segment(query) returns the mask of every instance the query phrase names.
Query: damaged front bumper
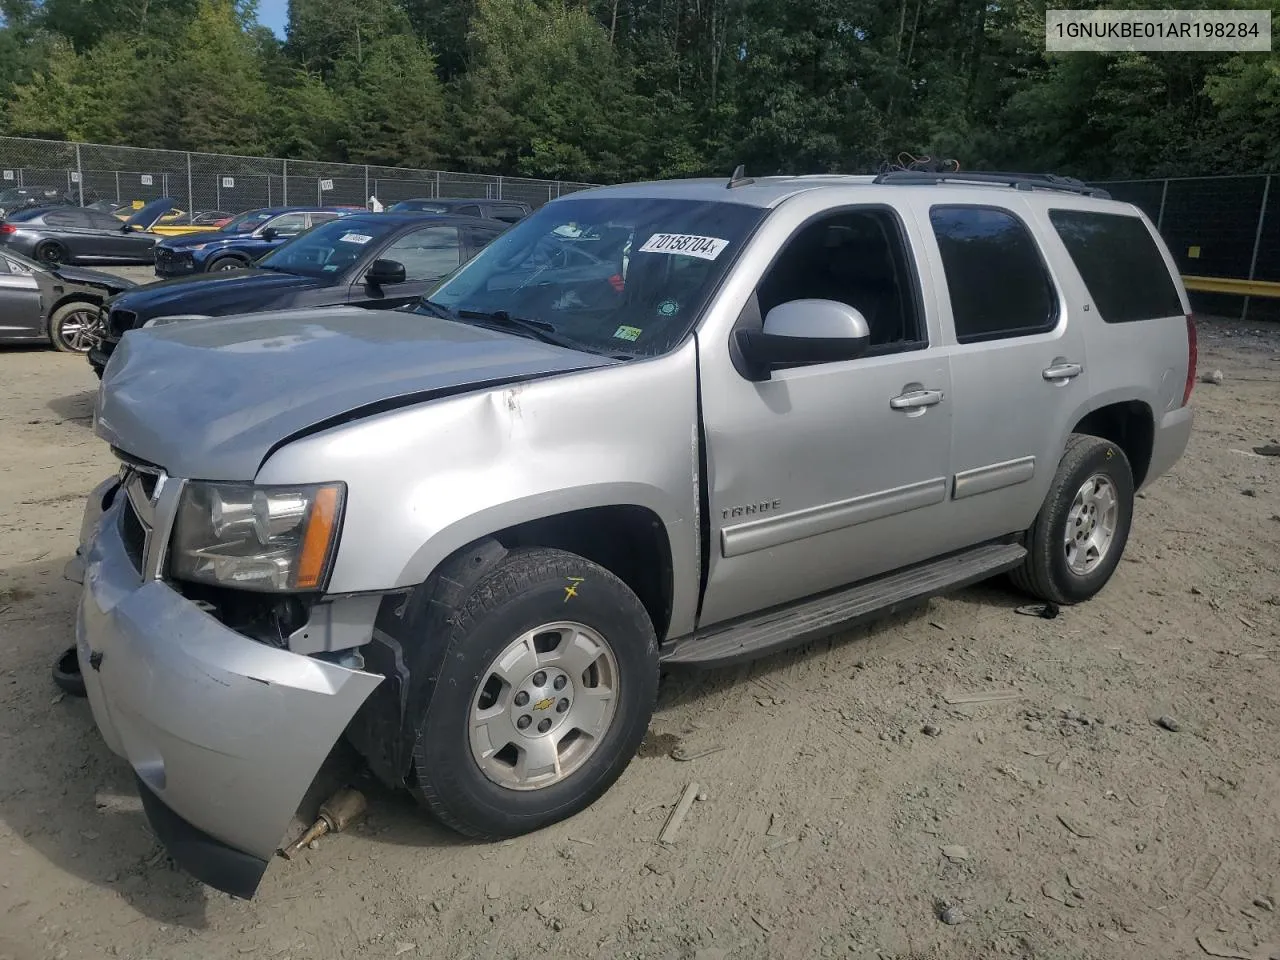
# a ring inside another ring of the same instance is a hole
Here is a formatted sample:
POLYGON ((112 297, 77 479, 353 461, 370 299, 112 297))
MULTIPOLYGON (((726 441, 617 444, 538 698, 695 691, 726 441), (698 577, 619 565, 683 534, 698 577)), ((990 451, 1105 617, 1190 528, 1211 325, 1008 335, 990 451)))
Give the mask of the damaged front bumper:
POLYGON ((82 527, 82 545, 65 573, 84 584, 75 628, 78 656, 93 715, 107 745, 132 765, 149 822, 177 864, 200 880, 237 897, 251 898, 301 800, 332 745, 382 677, 268 646, 229 629, 159 579, 145 579, 128 555, 121 533, 121 515, 128 498, 108 481, 92 493, 82 527))

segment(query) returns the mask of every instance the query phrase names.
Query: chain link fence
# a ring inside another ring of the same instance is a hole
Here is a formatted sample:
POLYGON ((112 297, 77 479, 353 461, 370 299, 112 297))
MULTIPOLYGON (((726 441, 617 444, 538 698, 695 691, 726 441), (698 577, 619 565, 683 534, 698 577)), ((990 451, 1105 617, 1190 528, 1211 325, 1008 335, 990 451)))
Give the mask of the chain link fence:
MULTIPOLYGON (((1105 181, 1092 184, 1108 191, 1114 199, 1131 203, 1143 210, 1157 225, 1183 275, 1280 283, 1280 176, 1250 175, 1150 180, 1105 181)), ((1280 320, 1280 299, 1199 292, 1191 292, 1194 309, 1207 315, 1254 320, 1280 320)))
POLYGON ((592 184, 393 167, 212 154, 6 137, 0 139, 0 191, 15 187, 55 188, 64 192, 69 202, 85 205, 98 201, 113 201, 121 204, 170 197, 185 211, 220 211, 233 214, 260 207, 292 205, 367 206, 372 196, 385 206, 409 198, 500 199, 522 201, 536 208, 559 196, 587 188, 592 184))

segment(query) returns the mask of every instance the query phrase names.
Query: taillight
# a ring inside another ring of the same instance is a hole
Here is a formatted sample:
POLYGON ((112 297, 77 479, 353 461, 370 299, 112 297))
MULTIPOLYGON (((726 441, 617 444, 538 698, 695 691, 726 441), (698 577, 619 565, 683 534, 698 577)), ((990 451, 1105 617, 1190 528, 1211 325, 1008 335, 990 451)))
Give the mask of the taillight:
POLYGON ((1182 404, 1184 407, 1188 403, 1191 396, 1196 378, 1198 359, 1198 348, 1197 331, 1193 315, 1189 313, 1186 317, 1188 348, 1188 360, 1187 373, 1182 404))
POLYGON ((16 226, 6 223, 0 223, 0 234, 15 234, 18 229, 16 226))

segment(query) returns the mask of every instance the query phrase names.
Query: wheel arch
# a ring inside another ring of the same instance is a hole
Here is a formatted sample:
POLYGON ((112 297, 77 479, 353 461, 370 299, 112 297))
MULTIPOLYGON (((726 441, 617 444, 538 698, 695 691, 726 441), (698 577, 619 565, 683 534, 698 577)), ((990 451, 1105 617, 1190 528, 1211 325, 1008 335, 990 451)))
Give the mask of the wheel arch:
POLYGON ((1114 400, 1093 409, 1080 418, 1071 432, 1096 436, 1114 443, 1122 449, 1130 463, 1135 489, 1140 489, 1145 481, 1151 462, 1154 444, 1155 428, 1154 414, 1149 404, 1139 399, 1114 400))

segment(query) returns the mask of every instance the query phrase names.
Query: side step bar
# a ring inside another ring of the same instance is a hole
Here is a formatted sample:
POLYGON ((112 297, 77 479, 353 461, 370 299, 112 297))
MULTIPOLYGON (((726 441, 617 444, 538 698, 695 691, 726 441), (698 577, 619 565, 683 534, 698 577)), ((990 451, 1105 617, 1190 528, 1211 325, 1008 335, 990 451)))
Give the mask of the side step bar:
POLYGON ((659 656, 664 665, 720 666, 749 660, 829 635, 862 621, 890 614, 903 607, 976 583, 1019 566, 1027 554, 1021 544, 988 543, 797 603, 772 609, 728 624, 718 624, 673 642, 659 656))

